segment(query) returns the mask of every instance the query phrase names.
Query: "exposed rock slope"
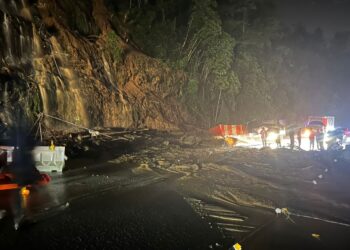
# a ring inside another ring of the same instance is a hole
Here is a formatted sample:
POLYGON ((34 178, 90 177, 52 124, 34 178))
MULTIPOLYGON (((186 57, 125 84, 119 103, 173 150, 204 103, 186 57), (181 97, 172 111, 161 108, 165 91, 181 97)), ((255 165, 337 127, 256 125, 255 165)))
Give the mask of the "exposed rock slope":
MULTIPOLYGON (((14 120, 19 111, 23 110, 26 117, 33 119, 36 113, 42 112, 51 114, 84 126, 143 127, 162 129, 177 129, 188 121, 188 117, 177 99, 181 86, 186 80, 186 76, 181 72, 176 72, 157 60, 146 56, 120 38, 110 24, 109 19, 112 15, 105 6, 103 0, 87 1, 58 1, 54 0, 24 1, 8 1, 0 0, 0 44, 0 79, 1 99, 0 108, 2 108, 1 118, 10 122, 14 120)), ((60 124, 51 122, 50 125, 58 128, 60 124)))

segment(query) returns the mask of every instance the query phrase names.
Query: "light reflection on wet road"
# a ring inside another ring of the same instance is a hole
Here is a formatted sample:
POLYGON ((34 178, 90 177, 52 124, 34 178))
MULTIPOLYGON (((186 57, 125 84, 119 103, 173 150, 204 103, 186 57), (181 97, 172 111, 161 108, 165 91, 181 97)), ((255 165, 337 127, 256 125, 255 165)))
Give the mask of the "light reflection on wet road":
MULTIPOLYGON (((146 172, 135 174, 133 173, 132 168, 118 167, 112 164, 106 164, 97 166, 69 171, 65 173, 51 173, 52 180, 49 185, 32 188, 29 196, 27 197, 25 213, 29 218, 36 217, 64 207, 68 206, 69 202, 86 197, 111 189, 119 190, 151 184, 164 179, 164 177, 161 177, 153 172, 146 172)), ((17 191, 12 190, 0 193, 1 200, 0 203, 0 209, 10 210, 11 204, 17 191)))
MULTIPOLYGON (((211 229, 192 209, 184 199, 167 185, 166 177, 149 170, 136 170, 132 168, 118 168, 113 171, 112 166, 83 169, 54 175, 53 180, 48 186, 32 190, 28 200, 28 206, 26 210, 27 220, 18 231, 13 230, 10 216, 0 221, 0 235, 1 245, 9 249, 16 249, 30 246, 36 249, 149 249, 155 248, 160 249, 202 249, 220 239, 220 235, 215 229, 211 229)), ((1 206, 5 205, 11 199, 3 199, 6 193, 2 193, 1 206)), ((8 198, 12 196, 7 192, 8 198)))

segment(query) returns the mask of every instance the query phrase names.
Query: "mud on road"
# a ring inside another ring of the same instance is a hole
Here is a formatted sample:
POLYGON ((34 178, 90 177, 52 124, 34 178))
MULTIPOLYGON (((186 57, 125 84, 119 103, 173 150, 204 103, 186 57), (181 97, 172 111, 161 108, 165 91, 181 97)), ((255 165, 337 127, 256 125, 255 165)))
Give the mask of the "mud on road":
MULTIPOLYGON (((61 237, 66 243, 74 245, 76 249, 92 249, 96 247, 110 249, 227 249, 238 241, 247 249, 350 249, 350 196, 349 189, 350 165, 339 153, 292 151, 288 149, 273 150, 269 149, 225 148, 221 143, 203 135, 189 135, 179 132, 170 133, 150 131, 126 131, 106 130, 107 137, 96 139, 83 139, 69 148, 73 153, 67 163, 68 171, 53 176, 53 181, 46 189, 33 192, 26 212, 31 226, 25 227, 24 231, 14 232, 7 230, 11 224, 10 216, 0 222, 0 238, 6 238, 9 246, 24 246, 30 239, 41 239, 42 235, 48 238, 52 237, 53 243, 44 246, 55 250, 61 245, 56 242, 61 237), (287 208, 291 216, 276 215, 275 208, 287 208), (63 229, 69 225, 76 230, 68 231, 72 238, 66 236, 63 229), (18 240, 18 234, 23 236, 16 244, 14 239, 18 240), (51 228, 49 233, 44 230, 47 226, 51 228)), ((5 197, 2 193, 2 206, 6 205, 5 197)))

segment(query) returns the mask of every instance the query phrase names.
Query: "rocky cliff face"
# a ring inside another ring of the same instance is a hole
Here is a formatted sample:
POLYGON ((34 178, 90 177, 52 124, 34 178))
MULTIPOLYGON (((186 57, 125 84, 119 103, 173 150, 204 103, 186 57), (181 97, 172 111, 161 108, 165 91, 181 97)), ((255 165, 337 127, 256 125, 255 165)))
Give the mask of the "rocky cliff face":
MULTIPOLYGON (((87 127, 101 126, 114 127, 146 127, 160 129, 177 129, 189 119, 177 99, 181 86, 187 79, 183 73, 173 71, 159 61, 148 57, 136 50, 117 35, 118 31, 113 29, 109 20, 113 15, 108 12, 103 0, 86 1, 48 0, 29 1, 23 0, 0 0, 0 61, 1 119, 14 122, 19 113, 34 121, 36 113, 44 112, 87 127)), ((58 128, 60 124, 51 122, 51 126, 58 128)))

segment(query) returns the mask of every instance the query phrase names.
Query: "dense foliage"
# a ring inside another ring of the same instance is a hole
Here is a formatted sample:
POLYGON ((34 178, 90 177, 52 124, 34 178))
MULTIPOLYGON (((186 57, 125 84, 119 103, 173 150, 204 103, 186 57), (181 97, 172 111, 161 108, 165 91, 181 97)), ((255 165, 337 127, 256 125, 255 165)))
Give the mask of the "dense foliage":
POLYGON ((336 93, 330 86, 337 82, 342 89, 347 78, 345 66, 348 65, 349 51, 348 46, 349 34, 337 34, 331 41, 326 41, 320 28, 310 32, 299 26, 288 29, 280 25, 273 12, 273 4, 268 0, 181 0, 177 1, 165 0, 131 0, 118 3, 108 1, 116 13, 112 23, 128 41, 150 56, 158 58, 176 69, 186 71, 189 81, 183 85, 181 98, 190 110, 207 126, 220 122, 246 122, 256 119, 301 119, 310 114, 335 114, 340 108, 336 109, 332 103, 341 103, 343 89, 336 93))

